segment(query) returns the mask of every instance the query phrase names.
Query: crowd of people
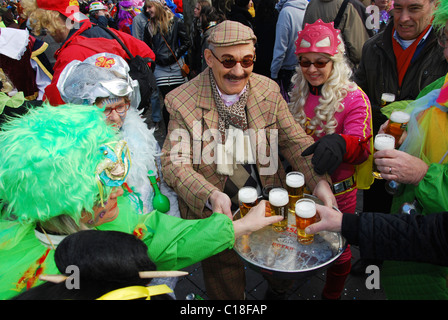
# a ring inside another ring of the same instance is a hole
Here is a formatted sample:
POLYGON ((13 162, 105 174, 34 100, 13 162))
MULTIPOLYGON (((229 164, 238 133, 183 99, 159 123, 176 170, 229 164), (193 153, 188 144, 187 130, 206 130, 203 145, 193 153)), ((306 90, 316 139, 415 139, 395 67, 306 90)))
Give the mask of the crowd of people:
MULTIPOLYGON (((244 262, 233 248, 235 239, 280 221, 283 217, 266 215, 266 201, 262 201, 239 221, 232 216, 239 206, 238 191, 245 186, 253 186, 260 192, 268 185, 286 186, 285 177, 289 171, 302 171, 308 191, 323 203, 317 206, 320 220, 306 229, 309 234, 326 230, 340 233, 348 240, 346 249, 327 270, 321 299, 340 300, 348 274, 363 274, 369 264, 380 265, 382 286, 388 299, 448 299, 447 222, 448 200, 448 0, 273 0, 195 1, 191 9, 179 0, 88 1, 64 0, 2 0, 0 11, 0 194, 0 299, 116 299, 121 298, 176 299, 177 270, 201 262, 207 294, 211 300, 244 300, 246 284, 244 262), (374 137, 385 131, 393 111, 401 110, 411 117, 394 150, 374 150, 374 137), (61 285, 45 281, 42 275, 68 274, 67 266, 79 265, 84 289, 74 292, 61 285), (352 266, 351 245, 359 246, 361 258, 352 266), (394 195, 385 188, 392 180, 400 186, 394 195), (374 164, 381 175, 381 180, 371 175, 374 164), (416 209, 410 214, 403 209, 404 204, 416 209), (393 101, 385 101, 383 94, 393 95, 393 101), (88 252, 90 259, 78 254, 88 252)), ((286 299, 294 280, 262 274, 269 284, 264 299, 286 299)))

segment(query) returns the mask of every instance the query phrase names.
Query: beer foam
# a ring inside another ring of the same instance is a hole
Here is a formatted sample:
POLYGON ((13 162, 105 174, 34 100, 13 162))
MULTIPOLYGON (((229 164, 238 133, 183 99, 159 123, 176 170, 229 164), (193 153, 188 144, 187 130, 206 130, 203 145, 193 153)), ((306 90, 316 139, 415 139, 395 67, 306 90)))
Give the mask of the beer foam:
POLYGON ((383 93, 381 97, 381 101, 382 100, 388 103, 396 101, 395 100, 395 94, 389 93, 383 93))
POLYGON ((270 204, 275 205, 273 206, 281 207, 289 203, 289 198, 288 193, 285 189, 277 188, 273 188, 269 193, 269 200, 270 204))
POLYGON ((295 174, 291 174, 286 176, 286 184, 290 187, 294 188, 298 188, 304 185, 305 182, 304 177, 303 175, 295 174))
POLYGON ((390 120, 396 123, 406 123, 410 120, 410 116, 408 113, 401 111, 395 111, 391 113, 390 120))
POLYGON ((316 207, 314 202, 312 201, 301 201, 299 200, 296 204, 295 211, 298 216, 302 218, 312 218, 316 213, 316 207))
POLYGON ((258 196, 257 190, 254 188, 249 188, 243 187, 245 188, 241 188, 238 193, 238 197, 241 202, 248 203, 254 202, 257 200, 258 196))
POLYGON ((374 146, 375 150, 379 151, 382 150, 390 150, 395 148, 395 141, 394 137, 389 135, 380 134, 376 136, 374 142, 374 146))

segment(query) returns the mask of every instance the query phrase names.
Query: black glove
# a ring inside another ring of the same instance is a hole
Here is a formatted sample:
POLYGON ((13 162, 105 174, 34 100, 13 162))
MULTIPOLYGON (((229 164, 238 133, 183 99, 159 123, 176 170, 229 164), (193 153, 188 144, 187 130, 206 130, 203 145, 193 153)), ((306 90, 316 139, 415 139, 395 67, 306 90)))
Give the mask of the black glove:
POLYGON ((310 155, 314 153, 312 159, 312 163, 314 167, 314 170, 317 174, 322 175, 326 173, 326 172, 331 175, 342 162, 346 151, 346 144, 345 140, 341 135, 337 134, 331 134, 329 135, 325 135, 312 145, 302 152, 302 156, 306 156, 310 155))

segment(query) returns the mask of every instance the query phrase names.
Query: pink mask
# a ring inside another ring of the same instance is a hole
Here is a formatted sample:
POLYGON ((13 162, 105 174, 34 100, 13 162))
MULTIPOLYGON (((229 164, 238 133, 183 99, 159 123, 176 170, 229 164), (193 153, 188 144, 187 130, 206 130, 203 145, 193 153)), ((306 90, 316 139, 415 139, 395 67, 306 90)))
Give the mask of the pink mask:
POLYGON ((334 28, 334 22, 325 23, 320 19, 312 24, 306 24, 303 30, 298 32, 298 38, 296 41, 296 49, 295 54, 298 55, 304 53, 314 52, 315 53, 323 53, 328 54, 332 56, 339 52, 337 48, 341 42, 338 38, 338 36, 341 31, 334 28))

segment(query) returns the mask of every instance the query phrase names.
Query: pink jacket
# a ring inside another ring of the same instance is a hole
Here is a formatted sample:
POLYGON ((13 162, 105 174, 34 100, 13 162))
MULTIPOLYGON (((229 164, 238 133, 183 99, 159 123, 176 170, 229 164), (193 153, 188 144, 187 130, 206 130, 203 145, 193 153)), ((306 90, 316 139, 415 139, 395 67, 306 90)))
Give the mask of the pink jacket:
MULTIPOLYGON (((344 108, 342 112, 336 112, 335 115, 338 124, 335 130, 335 133, 359 137, 361 141, 371 135, 371 109, 370 102, 366 94, 358 87, 357 90, 348 92, 347 96, 343 101, 344 108)), ((333 182, 336 183, 346 179, 353 175, 355 170, 355 165, 363 162, 368 159, 369 154, 367 151, 362 153, 360 157, 351 163, 343 162, 336 170, 331 177, 333 182)), ((314 109, 319 103, 319 97, 310 93, 307 99, 304 109, 308 119, 315 117, 314 109)), ((306 132, 311 135, 312 135, 315 141, 319 140, 313 132, 306 132)))

